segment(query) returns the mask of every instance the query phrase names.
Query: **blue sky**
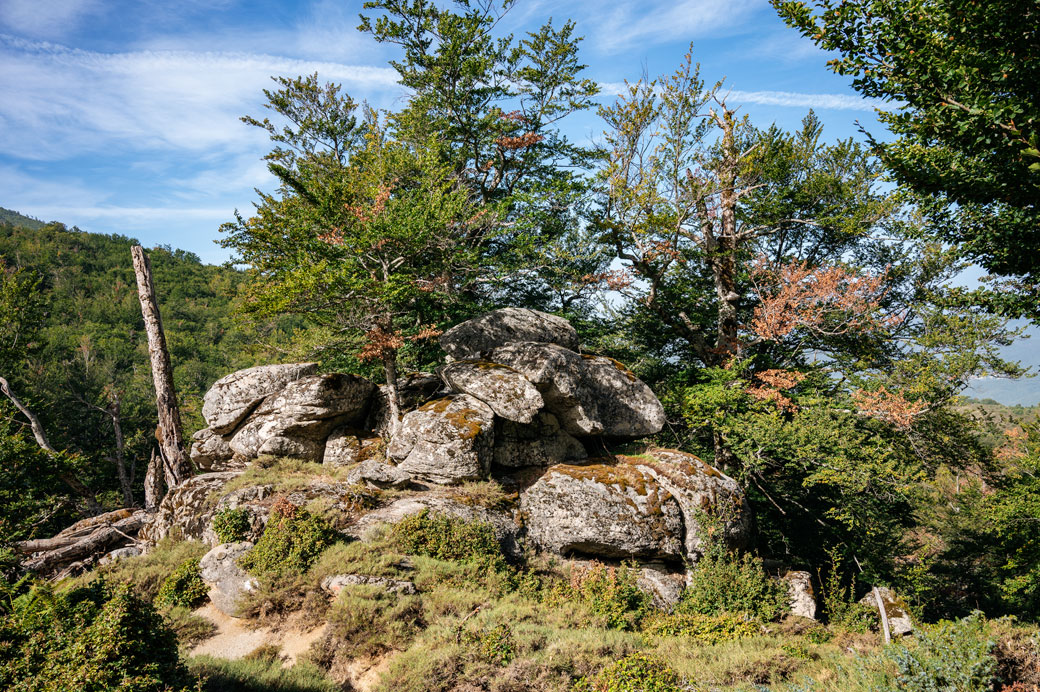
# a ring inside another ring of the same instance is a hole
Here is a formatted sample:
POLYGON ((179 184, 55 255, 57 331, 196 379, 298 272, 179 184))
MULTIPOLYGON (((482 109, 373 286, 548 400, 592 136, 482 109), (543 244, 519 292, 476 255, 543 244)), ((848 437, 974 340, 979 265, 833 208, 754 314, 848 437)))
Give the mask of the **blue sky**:
MULTIPOLYGON (((220 224, 233 218, 235 208, 249 212, 256 188, 271 189, 274 183, 260 158, 270 149, 263 132, 239 122, 240 115, 262 115, 263 91, 272 75, 318 74, 321 79, 342 83, 348 93, 379 108, 395 108, 405 96, 387 63, 398 53, 356 31, 361 0, 278 2, 271 0, 0 0, 0 206, 95 232, 124 234, 138 238, 147 245, 167 244, 195 252, 207 262, 224 262, 229 255, 215 244, 220 224)), ((504 29, 520 34, 549 20, 575 19, 588 76, 604 85, 604 99, 622 82, 675 69, 691 41, 707 82, 725 78, 731 104, 740 103, 756 125, 794 128, 810 108, 817 110, 829 139, 858 136, 857 121, 879 134, 872 107, 825 67, 827 56, 782 23, 765 0, 575 0, 571 2, 521 0, 504 21, 504 29)), ((601 127, 590 114, 565 125, 571 138, 597 140, 601 127)), ((1024 393, 998 397, 1032 403, 1040 398, 1032 382, 1024 393)))

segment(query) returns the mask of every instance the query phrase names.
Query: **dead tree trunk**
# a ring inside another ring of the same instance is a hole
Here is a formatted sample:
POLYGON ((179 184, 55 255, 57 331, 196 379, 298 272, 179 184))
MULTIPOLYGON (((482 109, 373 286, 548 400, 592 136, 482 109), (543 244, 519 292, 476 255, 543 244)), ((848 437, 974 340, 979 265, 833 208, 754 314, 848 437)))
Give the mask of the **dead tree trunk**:
MULTIPOLYGON (((58 455, 57 451, 51 444, 46 436, 43 426, 37 417, 13 392, 8 381, 0 376, 0 390, 29 421, 31 429, 38 445, 52 458, 58 455)), ((89 511, 95 514, 100 512, 101 508, 97 501, 94 493, 77 478, 68 472, 60 471, 59 476, 76 494, 83 498, 89 511)))
POLYGON ((173 372, 154 289, 150 261, 141 246, 132 246, 131 251, 137 282, 140 302, 149 344, 149 351, 156 395, 159 425, 157 433, 162 455, 166 462, 164 466, 166 485, 170 490, 191 476, 191 468, 188 456, 183 446, 181 420, 173 380, 173 372))
POLYGON ((144 482, 145 504, 145 509, 150 512, 156 511, 159 507, 164 495, 163 490, 164 474, 161 456, 153 450, 152 455, 147 468, 144 482))

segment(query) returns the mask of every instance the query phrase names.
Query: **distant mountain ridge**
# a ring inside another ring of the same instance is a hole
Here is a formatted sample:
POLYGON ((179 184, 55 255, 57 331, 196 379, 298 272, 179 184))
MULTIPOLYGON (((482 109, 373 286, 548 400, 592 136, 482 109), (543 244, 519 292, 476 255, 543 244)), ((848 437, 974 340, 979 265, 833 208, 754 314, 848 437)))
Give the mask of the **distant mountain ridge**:
POLYGON ((16 211, 0 207, 0 223, 4 223, 33 230, 42 228, 48 225, 44 221, 31 217, 27 216, 16 211))

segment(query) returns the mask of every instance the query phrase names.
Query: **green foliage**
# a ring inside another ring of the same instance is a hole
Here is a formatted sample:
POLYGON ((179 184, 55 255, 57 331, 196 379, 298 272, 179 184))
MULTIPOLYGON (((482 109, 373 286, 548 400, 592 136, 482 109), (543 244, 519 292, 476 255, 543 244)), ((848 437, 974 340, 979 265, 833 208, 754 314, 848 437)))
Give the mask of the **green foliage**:
POLYGON ((901 0, 897 2, 809 0, 773 0, 773 4, 785 21, 826 50, 839 52, 828 64, 834 72, 852 78, 852 84, 861 94, 900 106, 879 105, 879 119, 896 137, 888 141, 871 138, 871 143, 898 182, 931 197, 944 219, 942 234, 949 241, 961 244, 962 253, 995 274, 1023 276, 1026 282, 1008 295, 995 297, 1003 309, 1036 314, 1037 251, 1040 247, 1040 210, 1036 203, 1040 182, 1040 111, 1034 91, 1040 72, 1035 56, 1040 45, 1035 30, 1034 3, 1002 0, 981 3, 970 0, 901 0))
POLYGON ((644 632, 649 635, 658 636, 685 637, 706 645, 713 645, 721 642, 761 635, 762 628, 759 623, 744 616, 726 613, 714 614, 706 614, 695 612, 681 612, 677 611, 671 614, 662 614, 651 617, 644 625, 644 632))
POLYGON ((179 541, 168 537, 162 540, 144 555, 123 558, 99 567, 94 572, 86 574, 73 580, 74 584, 81 586, 88 584, 95 576, 101 576, 108 582, 114 584, 129 583, 139 597, 153 604, 162 586, 174 572, 184 565, 193 561, 197 562, 209 549, 206 544, 195 540, 179 541))
POLYGON ((303 573, 320 557, 321 553, 336 541, 337 535, 324 519, 312 515, 287 503, 280 503, 274 507, 263 534, 254 547, 240 559, 240 565, 252 574, 263 577, 276 577, 303 573))
POLYGON ((424 510, 407 517, 394 526, 390 535, 391 541, 397 549, 407 554, 422 555, 442 560, 476 563, 500 571, 506 569, 507 565, 491 524, 477 521, 468 521, 445 514, 434 513, 424 510))
POLYGON ((479 656, 492 665, 507 666, 517 656, 516 643, 512 630, 508 624, 501 623, 492 627, 485 627, 476 632, 468 631, 463 638, 466 643, 475 649, 479 656))
POLYGON ((605 668, 593 677, 580 679, 574 686, 574 692, 680 692, 683 688, 681 679, 677 673, 659 660, 647 654, 634 653, 605 668))
POLYGON ((706 549, 698 563, 691 570, 687 586, 674 612, 681 615, 721 615, 725 614, 744 615, 766 622, 779 620, 789 612, 789 597, 786 582, 770 578, 764 571, 761 560, 747 553, 737 554, 727 551, 721 541, 709 539, 706 549))
POLYGON ((115 589, 98 580, 88 586, 57 595, 42 586, 15 600, 13 611, 5 615, 0 628, 0 687, 13 692, 64 692, 71 690, 102 692, 171 692, 191 689, 191 679, 178 657, 176 641, 172 632, 150 605, 133 594, 127 584, 115 589))
POLYGON ((988 638, 985 620, 979 612, 958 621, 944 621, 916 632, 916 646, 899 646, 890 652, 899 669, 897 679, 898 689, 913 692, 985 692, 993 688, 997 663, 992 654, 995 643, 988 638))
POLYGON ((166 579, 159 589, 155 603, 158 607, 177 606, 188 608, 193 608, 197 606, 208 597, 208 587, 202 579, 201 574, 199 559, 192 558, 179 565, 166 579))
POLYGON ((212 522, 212 528, 222 544, 244 541, 251 527, 249 514, 246 510, 239 508, 226 508, 215 513, 212 522))
POLYGON ((823 609, 830 625, 837 629, 852 632, 867 633, 880 618, 876 607, 859 603, 856 599, 856 580, 853 574, 846 583, 843 579, 843 574, 836 550, 830 553, 830 565, 822 584, 822 601, 823 609))
POLYGON ((578 599, 595 614, 604 618, 607 627, 619 630, 635 630, 652 609, 652 598, 637 586, 637 572, 630 566, 615 567, 593 562, 592 566, 572 568, 566 591, 567 596, 578 599))
POLYGON ((330 679, 320 668, 306 661, 300 661, 287 669, 277 656, 250 656, 236 661, 206 656, 196 656, 187 661, 188 668, 202 680, 201 690, 205 692, 338 692, 343 688, 330 679))

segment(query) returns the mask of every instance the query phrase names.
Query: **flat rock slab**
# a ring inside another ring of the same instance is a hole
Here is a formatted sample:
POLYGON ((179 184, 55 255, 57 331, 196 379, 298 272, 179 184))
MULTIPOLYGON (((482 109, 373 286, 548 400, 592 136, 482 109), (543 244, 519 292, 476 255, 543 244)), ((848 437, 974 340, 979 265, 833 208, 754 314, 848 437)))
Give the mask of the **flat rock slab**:
POLYGON ((368 460, 362 462, 348 472, 347 482, 351 484, 363 483, 376 488, 402 488, 408 486, 411 482, 411 475, 399 468, 386 463, 374 460, 368 460))
POLYGON ((356 574, 341 574, 326 577, 322 580, 320 585, 322 589, 333 596, 337 596, 344 587, 360 585, 378 587, 387 592, 399 595, 413 595, 419 592, 412 581, 400 580, 384 577, 380 577, 356 574))
POLYGON ((476 398, 462 394, 431 402, 405 415, 388 448, 388 456, 399 461, 398 468, 408 474, 442 484, 450 484, 485 478, 490 468, 494 430, 494 414, 491 408, 476 398))
POLYGON ((577 333, 567 320, 544 312, 520 308, 503 308, 459 324, 446 331, 440 338, 440 345, 451 359, 474 359, 495 348, 511 343, 524 342, 554 343, 576 352, 579 345, 577 333))
POLYGON ((263 365, 234 372, 218 380, 204 396, 202 413, 209 426, 216 434, 228 434, 243 420, 268 396, 282 390, 287 385, 298 378, 313 374, 317 369, 317 363, 296 363, 290 364, 263 365))

